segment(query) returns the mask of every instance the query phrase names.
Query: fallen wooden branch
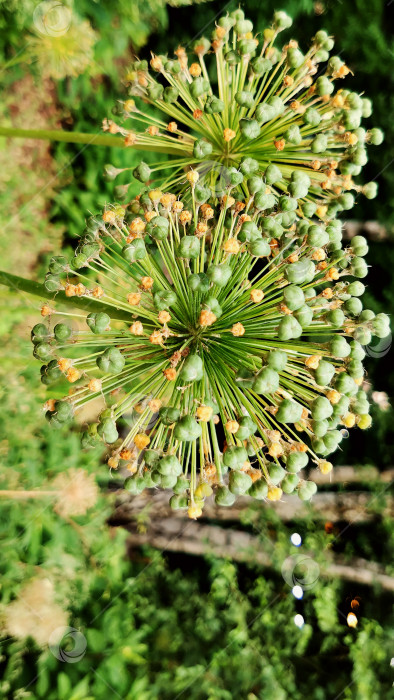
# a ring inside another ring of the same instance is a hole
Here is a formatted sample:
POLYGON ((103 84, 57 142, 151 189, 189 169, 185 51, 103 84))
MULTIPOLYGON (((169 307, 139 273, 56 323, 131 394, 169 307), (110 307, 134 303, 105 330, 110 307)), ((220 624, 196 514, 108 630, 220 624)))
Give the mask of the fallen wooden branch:
MULTIPOLYGON (((149 545, 163 552, 178 552, 200 556, 212 555, 223 558, 229 558, 238 562, 243 562, 264 567, 272 567, 273 563, 262 542, 259 537, 245 532, 188 520, 183 520, 176 517, 170 517, 160 521, 154 520, 150 522, 146 532, 138 532, 136 524, 129 524, 128 528, 131 532, 128 541, 129 549, 144 545, 149 545)), ((345 562, 342 557, 333 558, 332 553, 327 550, 327 562, 323 566, 314 562, 314 575, 326 577, 337 577, 357 584, 368 585, 378 584, 385 590, 394 591, 394 578, 386 574, 382 568, 376 563, 359 558, 345 562)), ((307 561, 309 557, 308 552, 303 552, 307 561)))
MULTIPOLYGON (((381 512, 386 516, 393 516, 393 498, 385 494, 380 495, 366 492, 321 492, 316 494, 310 502, 304 502, 294 495, 284 495, 280 501, 267 503, 263 501, 257 503, 253 499, 246 497, 239 497, 232 508, 217 507, 212 497, 207 499, 204 509, 204 517, 211 520, 228 521, 238 521, 248 508, 268 508, 275 513, 284 521, 302 519, 311 515, 315 518, 333 522, 344 521, 352 523, 368 522, 376 516, 375 512, 379 504, 383 506, 381 512), (384 505, 380 502, 384 498, 384 505)), ((176 518, 187 521, 187 516, 184 511, 173 511, 169 505, 170 492, 162 491, 147 490, 137 496, 131 496, 125 492, 119 493, 117 500, 117 507, 111 518, 112 524, 125 524, 136 519, 145 511, 153 518, 160 521, 170 518, 176 518)))
POLYGON ((386 240, 392 234, 392 230, 389 230, 377 221, 364 221, 349 220, 343 223, 344 237, 345 239, 349 239, 356 235, 362 235, 366 236, 372 240, 379 241, 386 240))

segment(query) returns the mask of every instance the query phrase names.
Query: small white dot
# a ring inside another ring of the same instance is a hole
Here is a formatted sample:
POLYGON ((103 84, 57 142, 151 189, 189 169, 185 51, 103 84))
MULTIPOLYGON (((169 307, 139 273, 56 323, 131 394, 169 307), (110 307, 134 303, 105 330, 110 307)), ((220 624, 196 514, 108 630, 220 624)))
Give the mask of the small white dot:
POLYGON ((292 593, 294 597, 298 599, 302 599, 303 597, 303 590, 301 586, 297 585, 295 585, 292 589, 292 593))
POLYGON ((298 532, 297 534, 296 532, 291 535, 290 539, 293 545, 298 547, 299 546, 301 545, 302 541, 302 539, 298 532))
POLYGON ((300 614, 296 614, 294 617, 294 622, 297 627, 302 628, 304 624, 304 619, 302 615, 300 614))
POLYGON ((394 667, 394 656, 392 659, 391 657, 390 666, 394 667))

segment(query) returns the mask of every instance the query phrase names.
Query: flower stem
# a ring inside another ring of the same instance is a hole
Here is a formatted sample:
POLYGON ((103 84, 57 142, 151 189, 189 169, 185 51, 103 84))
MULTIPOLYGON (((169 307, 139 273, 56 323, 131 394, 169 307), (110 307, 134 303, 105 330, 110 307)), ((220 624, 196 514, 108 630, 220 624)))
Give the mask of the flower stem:
MULTIPOLYGON (((124 140, 115 135, 98 133, 94 134, 60 130, 30 129, 21 129, 10 127, 6 127, 0 126, 0 136, 21 138, 25 138, 83 144, 115 147, 124 148, 124 140)), ((133 148, 139 149, 143 150, 143 146, 134 145, 133 148)))

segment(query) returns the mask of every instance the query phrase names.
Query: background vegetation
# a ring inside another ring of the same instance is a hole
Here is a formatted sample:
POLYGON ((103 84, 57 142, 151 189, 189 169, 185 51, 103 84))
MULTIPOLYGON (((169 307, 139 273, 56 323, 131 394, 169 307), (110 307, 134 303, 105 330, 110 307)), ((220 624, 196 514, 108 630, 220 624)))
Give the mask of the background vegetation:
MULTIPOLYGON (((110 692, 128 700, 179 697, 220 699, 241 698, 353 698, 367 700, 390 696, 390 596, 378 589, 320 577, 299 602, 281 575, 282 562, 297 551, 288 538, 295 530, 303 535, 302 550, 323 566, 327 551, 377 561, 389 571, 390 520, 382 512, 385 497, 372 489, 375 517, 368 525, 339 523, 334 530, 313 519, 284 524, 268 509, 243 524, 245 530, 259 533, 262 551, 270 541, 276 545, 272 569, 221 560, 161 554, 151 548, 126 550, 127 532, 107 525, 112 503, 106 492, 111 479, 99 452, 81 453, 77 434, 53 432, 45 423, 41 410, 45 395, 27 337, 40 312, 37 301, 0 290, 1 334, 0 368, 2 413, 0 443, 2 489, 47 489, 58 474, 77 467, 96 475, 102 494, 94 509, 85 516, 63 518, 54 511, 52 500, 34 499, 23 501, 1 498, 1 536, 6 556, 2 556, 0 690, 4 697, 79 700, 108 697, 110 692), (35 577, 49 578, 70 626, 81 631, 87 642, 86 652, 77 663, 65 663, 32 639, 12 639, 7 631, 7 606, 35 577), (345 621, 353 601, 357 599, 358 628, 350 629, 345 621), (295 614, 302 614, 306 622, 300 630, 294 623, 295 614)), ((65 2, 73 14, 72 28, 84 48, 80 57, 62 65, 62 78, 50 41, 43 52, 33 19, 36 0, 0 1, 0 82, 3 98, 0 110, 0 124, 31 128, 56 127, 96 133, 123 91, 122 76, 132 54, 148 58, 150 50, 170 53, 179 43, 186 45, 202 32, 209 34, 215 18, 224 8, 217 0, 188 7, 182 2, 119 0, 65 2)), ((102 178, 106 162, 122 168, 141 158, 129 151, 0 138, 0 239, 3 268, 40 280, 48 257, 62 245, 72 247, 87 217, 117 197, 114 183, 102 178)), ((390 4, 375 0, 339 1, 284 0, 280 7, 294 17, 294 35, 304 45, 320 27, 335 35, 338 48, 355 74, 351 88, 367 94, 374 102, 374 124, 386 131, 386 146, 372 151, 365 180, 379 179, 380 196, 371 202, 363 198, 351 214, 360 221, 378 220, 386 238, 370 240, 368 307, 391 314, 394 296, 392 268, 393 194, 393 55, 389 30, 390 4)), ((382 470, 393 464, 394 434, 392 410, 380 394, 374 409, 374 427, 336 454, 336 464, 373 465, 382 470)), ((390 354, 376 349, 381 358, 369 358, 368 377, 377 392, 394 393, 390 354)), ((259 31, 268 24, 276 4, 247 0, 245 9, 259 31)), ((238 3, 230 2, 224 9, 233 10, 238 3)))

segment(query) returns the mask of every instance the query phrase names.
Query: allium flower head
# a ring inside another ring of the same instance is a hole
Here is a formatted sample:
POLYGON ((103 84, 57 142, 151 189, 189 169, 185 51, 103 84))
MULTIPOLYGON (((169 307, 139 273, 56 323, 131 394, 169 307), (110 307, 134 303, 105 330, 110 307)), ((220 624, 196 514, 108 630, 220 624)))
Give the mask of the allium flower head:
POLYGON ((61 631, 68 623, 68 614, 55 602, 54 587, 50 580, 37 578, 28 582, 20 593, 18 599, 9 604, 5 609, 5 623, 8 633, 19 639, 24 639, 31 636, 39 646, 47 645, 51 637, 57 630, 61 631))
MULTIPOLYGON (((84 431, 83 444, 87 447, 102 439, 110 447, 109 467, 127 466, 131 473, 125 485, 133 494, 154 486, 172 489, 171 506, 188 509, 189 517, 201 516, 204 498, 214 492, 218 504, 231 505, 239 493, 274 500, 295 490, 302 499, 309 499, 316 489, 314 482, 299 478, 299 470, 316 464, 325 474, 333 467, 326 458, 336 449, 351 426, 370 427, 369 404, 361 385, 364 375, 362 360, 373 333, 381 338, 389 333, 387 316, 363 309, 361 298, 367 268, 364 258, 368 248, 365 239, 358 235, 343 249, 340 222, 333 219, 322 221, 305 219, 303 196, 298 193, 284 194, 275 186, 276 178, 268 176, 277 167, 269 164, 261 175, 254 175, 253 195, 243 200, 236 187, 243 184, 242 166, 219 199, 211 199, 209 190, 200 186, 197 169, 184 174, 185 199, 178 199, 173 192, 151 189, 127 206, 113 205, 89 222, 87 231, 71 261, 61 256, 52 259, 46 281, 49 291, 64 289, 66 296, 91 300, 91 310, 84 320, 77 313, 73 328, 45 308, 43 321, 33 328, 34 355, 45 363, 40 370, 45 385, 67 378, 71 391, 62 399, 51 401, 46 416, 54 426, 61 426, 93 399, 107 402, 97 419, 84 431)), ((289 180, 306 189, 309 176, 293 170, 289 180)))
POLYGON ((151 61, 135 60, 126 77, 131 97, 119 106, 120 122, 105 121, 105 129, 123 135, 127 146, 170 156, 167 160, 148 165, 142 161, 132 174, 142 182, 157 183, 166 188, 183 189, 185 168, 193 167, 216 196, 239 176, 240 167, 245 178, 239 186, 245 195, 254 194, 254 176, 265 172, 267 185, 275 184, 277 193, 299 198, 323 219, 353 206, 354 196, 361 191, 369 198, 376 196, 376 183, 359 186, 353 181, 367 161, 366 145, 381 143, 384 134, 378 129, 365 130, 360 122, 373 112, 370 100, 339 85, 351 71, 339 56, 329 56, 335 41, 324 31, 317 32, 309 49, 305 53, 294 39, 281 43, 281 32, 291 26, 292 20, 283 12, 275 12, 273 24, 260 35, 254 35, 252 22, 245 18, 242 9, 220 18, 210 40, 204 37, 196 41, 192 53, 179 46, 172 55, 152 55, 151 61), (156 109, 147 111, 146 104, 156 109))

